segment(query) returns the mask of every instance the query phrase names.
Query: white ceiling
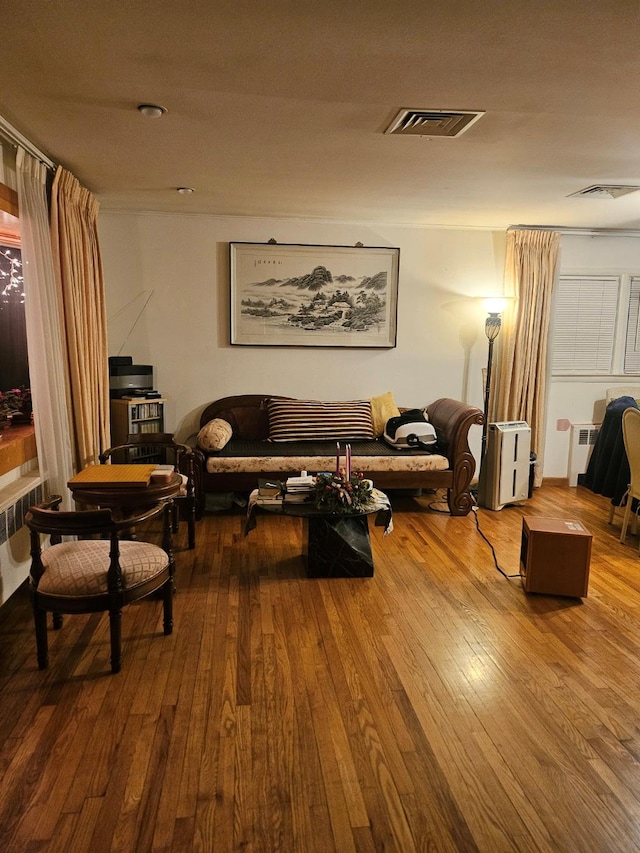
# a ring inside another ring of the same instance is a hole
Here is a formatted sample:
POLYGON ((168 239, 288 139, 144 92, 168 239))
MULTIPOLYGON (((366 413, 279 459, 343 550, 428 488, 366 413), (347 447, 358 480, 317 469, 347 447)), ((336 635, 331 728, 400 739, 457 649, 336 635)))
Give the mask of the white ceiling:
POLYGON ((235 0, 2 0, 4 31, 0 53, 0 114, 51 157, 72 171, 101 201, 102 209, 173 211, 229 215, 294 217, 410 224, 504 228, 516 224, 593 228, 640 229, 640 191, 617 199, 567 197, 592 184, 640 184, 640 3, 636 0, 352 0, 235 0), (400 108, 483 110, 486 114, 456 140, 386 135, 384 131, 400 108), (169 110, 161 119, 146 119, 135 110, 140 102, 158 103, 169 110), (193 196, 178 195, 178 186, 195 187, 193 196))

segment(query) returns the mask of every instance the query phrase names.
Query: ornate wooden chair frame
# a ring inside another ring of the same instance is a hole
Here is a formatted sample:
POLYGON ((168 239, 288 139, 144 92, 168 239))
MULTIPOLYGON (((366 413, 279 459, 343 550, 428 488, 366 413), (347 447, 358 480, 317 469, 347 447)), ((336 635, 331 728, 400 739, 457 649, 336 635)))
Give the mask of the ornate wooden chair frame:
POLYGON ((124 462, 130 463, 135 461, 135 452, 142 446, 154 447, 171 455, 170 461, 174 464, 177 471, 186 477, 185 494, 174 498, 173 532, 177 533, 180 506, 184 505, 186 519, 188 527, 188 549, 195 549, 195 529, 198 480, 198 468, 194 464, 194 450, 187 445, 176 442, 171 433, 137 433, 128 435, 126 443, 108 448, 99 455, 100 464, 105 464, 119 454, 124 462))
POLYGON ((108 509, 68 512, 59 510, 61 496, 52 496, 48 501, 30 508, 24 520, 30 530, 31 554, 30 590, 35 624, 38 667, 44 670, 48 665, 47 612, 52 612, 54 629, 62 628, 62 615, 108 611, 110 621, 111 669, 115 674, 121 670, 121 619, 123 606, 158 591, 162 593, 164 635, 171 635, 173 626, 172 600, 173 596, 174 559, 172 549, 172 502, 162 502, 131 518, 119 519, 108 509), (70 553, 89 550, 87 542, 82 541, 62 543, 62 536, 98 537, 97 541, 90 543, 101 558, 109 557, 105 583, 99 569, 82 575, 93 588, 85 594, 61 590, 42 590, 38 587, 46 573, 47 552, 51 551, 50 557, 56 559, 65 545, 70 553), (139 541, 121 542, 121 533, 147 521, 163 513, 162 547, 139 541), (144 573, 129 587, 123 580, 122 563, 134 556, 143 559, 149 557, 158 562, 151 572, 144 573), (41 535, 51 536, 51 546, 42 551, 41 535), (159 555, 158 551, 165 551, 166 560, 159 555))

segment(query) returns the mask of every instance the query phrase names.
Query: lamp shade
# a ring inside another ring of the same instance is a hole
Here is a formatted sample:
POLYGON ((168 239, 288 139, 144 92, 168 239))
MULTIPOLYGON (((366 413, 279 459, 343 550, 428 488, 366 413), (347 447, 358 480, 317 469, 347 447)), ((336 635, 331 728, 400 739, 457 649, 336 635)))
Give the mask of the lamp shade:
POLYGON ((507 306, 507 298, 503 297, 487 297, 483 302, 486 311, 490 314, 500 314, 504 312, 507 306))

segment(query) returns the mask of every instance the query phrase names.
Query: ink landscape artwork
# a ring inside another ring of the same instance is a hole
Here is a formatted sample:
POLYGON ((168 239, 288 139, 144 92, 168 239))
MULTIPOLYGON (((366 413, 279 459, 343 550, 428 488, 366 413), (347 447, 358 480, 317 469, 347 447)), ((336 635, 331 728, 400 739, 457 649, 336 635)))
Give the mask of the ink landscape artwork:
POLYGON ((267 243, 230 243, 231 296, 231 343, 242 345, 341 347, 371 347, 390 348, 396 345, 396 329, 399 253, 397 248, 325 246, 267 243))

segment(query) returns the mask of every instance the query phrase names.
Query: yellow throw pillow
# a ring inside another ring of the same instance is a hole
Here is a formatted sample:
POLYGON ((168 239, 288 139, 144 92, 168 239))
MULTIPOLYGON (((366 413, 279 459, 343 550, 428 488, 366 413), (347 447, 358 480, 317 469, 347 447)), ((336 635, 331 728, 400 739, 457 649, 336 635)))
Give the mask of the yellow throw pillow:
POLYGON ((390 418, 399 416, 400 412, 395 402, 392 392, 386 392, 385 394, 371 398, 372 419, 375 437, 383 434, 387 422, 390 418))

